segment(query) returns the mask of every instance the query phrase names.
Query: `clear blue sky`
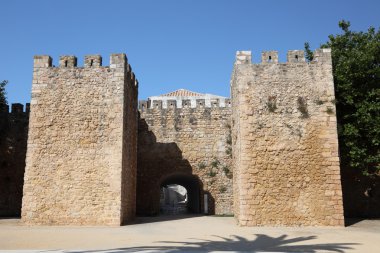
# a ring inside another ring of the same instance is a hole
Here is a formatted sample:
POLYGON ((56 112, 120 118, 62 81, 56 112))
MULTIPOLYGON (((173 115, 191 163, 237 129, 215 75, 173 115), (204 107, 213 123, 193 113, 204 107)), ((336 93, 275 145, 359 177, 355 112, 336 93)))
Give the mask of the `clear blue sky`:
POLYGON ((53 64, 57 65, 59 55, 77 55, 79 66, 83 65, 83 57, 87 54, 101 54, 103 58, 103 65, 108 65, 110 53, 125 52, 140 82, 139 95, 140 99, 182 88, 200 92, 229 96, 229 82, 236 50, 253 50, 253 61, 258 61, 262 50, 278 50, 280 54, 280 61, 284 61, 287 50, 302 49, 305 41, 309 41, 313 49, 327 40, 328 35, 339 33, 338 20, 345 19, 351 22, 353 30, 366 30, 369 26, 380 27, 380 0, 345 1, 341 0, 297 1, 209 0, 147 0, 123 1, 69 0, 61 1, 41 0, 9 1, 0 2, 1 23, 0 28, 0 80, 10 80, 7 90, 9 102, 29 102, 33 67, 33 55, 47 54, 53 57, 53 64))

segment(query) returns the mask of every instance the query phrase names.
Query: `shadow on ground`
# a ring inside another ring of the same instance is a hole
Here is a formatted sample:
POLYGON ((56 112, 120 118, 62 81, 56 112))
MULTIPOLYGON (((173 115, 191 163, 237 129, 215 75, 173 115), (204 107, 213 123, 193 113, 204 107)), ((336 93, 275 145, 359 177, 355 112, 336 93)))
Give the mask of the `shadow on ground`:
POLYGON ((167 215, 147 216, 137 216, 135 220, 125 225, 139 224, 150 223, 160 222, 177 220, 186 219, 204 216, 205 215, 199 214, 189 214, 167 215))
MULTIPOLYGON (((234 235, 228 238, 216 236, 216 240, 201 240, 197 242, 189 242, 161 241, 156 243, 167 244, 167 246, 150 246, 142 247, 120 248, 104 250, 74 251, 69 251, 79 253, 106 252, 110 253, 129 252, 137 252, 141 251, 150 252, 196 252, 225 251, 260 252, 303 252, 307 253, 322 252, 345 252, 346 250, 353 249, 352 246, 359 244, 354 243, 337 243, 315 244, 299 244, 301 242, 309 241, 317 238, 316 236, 300 237, 289 238, 286 234, 278 237, 272 237, 262 234, 255 234, 256 238, 253 240, 248 240, 242 237, 234 235), (290 245, 294 243, 299 243, 296 245, 290 245)), ((200 240, 195 238, 192 240, 200 240)))
POLYGON ((345 226, 347 227, 352 226, 363 221, 364 220, 366 219, 364 218, 345 218, 345 226))

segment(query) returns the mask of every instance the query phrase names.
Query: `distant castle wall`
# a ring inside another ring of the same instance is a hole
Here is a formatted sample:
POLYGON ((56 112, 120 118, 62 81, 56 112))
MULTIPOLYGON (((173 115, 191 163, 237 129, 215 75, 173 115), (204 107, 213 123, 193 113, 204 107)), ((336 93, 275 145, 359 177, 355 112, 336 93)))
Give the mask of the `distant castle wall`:
POLYGON ((26 148, 28 130, 29 108, 29 104, 26 104, 24 112, 24 106, 21 104, 12 104, 11 108, 11 112, 9 112, 9 107, 0 108, 0 217, 13 217, 21 215, 21 207, 23 183, 23 179, 25 167, 26 148))
POLYGON ((231 107, 231 103, 230 99, 222 98, 208 97, 190 97, 170 98, 156 97, 152 97, 148 100, 139 100, 139 109, 143 111, 146 109, 161 109, 184 108, 196 108, 219 107, 231 107))
POLYGON ((138 150, 137 213, 148 215, 159 214, 160 186, 171 178, 178 178, 170 182, 184 185, 188 190, 196 182, 188 182, 192 177, 196 178, 200 186, 200 191, 189 193, 199 195, 200 209, 195 211, 204 212, 204 194, 208 195, 208 213, 223 214, 233 214, 232 176, 231 159, 231 145, 230 141, 231 131, 230 127, 231 110, 228 99, 221 102, 216 100, 207 102, 203 99, 196 99, 190 98, 182 100, 168 100, 162 103, 162 100, 140 101, 139 106, 141 117, 139 125, 138 150))
POLYGON ((240 225, 343 225, 342 189, 341 189, 337 131, 334 98, 334 88, 332 72, 331 53, 329 49, 320 49, 315 52, 314 62, 305 62, 304 53, 300 50, 287 52, 288 63, 279 63, 277 51, 262 52, 262 64, 251 64, 251 51, 238 51, 231 81, 232 101, 232 141, 234 176, 234 199, 235 215, 240 225))
POLYGON ((62 56, 59 61, 59 67, 52 67, 52 59, 48 56, 35 56, 33 78, 28 144, 22 212, 22 220, 27 224, 121 225, 134 217, 135 207, 137 128, 137 82, 125 54, 113 54, 110 58, 110 66, 102 66, 102 58, 98 55, 86 55, 84 67, 77 67, 77 60, 75 56, 62 56))

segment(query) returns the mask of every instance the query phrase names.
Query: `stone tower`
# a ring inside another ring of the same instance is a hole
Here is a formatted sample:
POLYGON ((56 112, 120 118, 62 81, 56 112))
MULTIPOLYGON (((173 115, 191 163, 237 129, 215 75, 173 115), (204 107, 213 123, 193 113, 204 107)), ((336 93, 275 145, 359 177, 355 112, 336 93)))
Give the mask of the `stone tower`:
POLYGON ((251 64, 251 51, 238 51, 231 79, 232 105, 232 140, 234 179, 234 212, 239 225, 343 225, 343 214, 335 107, 334 89, 330 49, 318 49, 312 62, 306 62, 303 50, 288 51, 286 63, 279 63, 277 51, 262 52, 262 64, 251 64))
POLYGON ((28 142, 22 212, 22 219, 26 224, 89 225, 119 225, 128 221, 134 217, 135 207, 137 136, 137 82, 125 54, 113 54, 110 58, 110 66, 102 66, 102 58, 98 55, 90 55, 85 57, 84 67, 77 67, 77 58, 73 56, 62 56, 59 61, 59 67, 52 66, 52 59, 48 56, 34 56, 34 66, 28 142))

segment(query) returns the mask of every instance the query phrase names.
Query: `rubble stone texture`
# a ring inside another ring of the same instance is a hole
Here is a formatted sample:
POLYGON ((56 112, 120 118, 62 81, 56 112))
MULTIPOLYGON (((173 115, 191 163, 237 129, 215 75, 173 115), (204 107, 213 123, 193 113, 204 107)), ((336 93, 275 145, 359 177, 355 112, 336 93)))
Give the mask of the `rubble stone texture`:
POLYGON ((263 52, 261 64, 251 64, 251 51, 238 51, 231 81, 232 99, 232 141, 234 176, 234 214, 239 224, 245 226, 278 225, 326 225, 337 226, 344 225, 339 160, 333 77, 332 73, 331 54, 330 49, 320 49, 315 52, 315 60, 309 63, 305 62, 303 51, 289 51, 287 63, 278 63, 277 51, 263 52))
POLYGON ((87 56, 85 67, 77 67, 75 56, 61 56, 59 67, 52 67, 52 59, 48 56, 35 56, 34 65, 31 106, 22 213, 22 219, 26 224, 89 225, 119 225, 133 219, 135 212, 135 199, 137 154, 137 82, 124 54, 113 54, 110 59, 110 66, 102 67, 99 56, 87 56))

